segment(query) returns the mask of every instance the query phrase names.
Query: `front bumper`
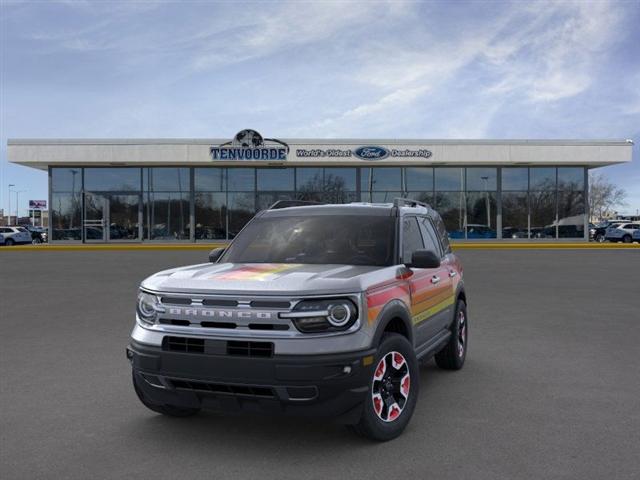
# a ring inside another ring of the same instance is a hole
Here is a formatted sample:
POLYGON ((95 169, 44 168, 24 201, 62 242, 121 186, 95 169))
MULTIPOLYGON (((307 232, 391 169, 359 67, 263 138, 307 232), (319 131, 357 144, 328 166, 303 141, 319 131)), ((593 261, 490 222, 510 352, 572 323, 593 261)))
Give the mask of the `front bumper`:
POLYGON ((360 417, 361 407, 368 393, 372 374, 374 349, 344 354, 318 355, 275 355, 269 358, 255 357, 235 357, 230 355, 166 351, 161 347, 145 345, 132 340, 127 349, 127 356, 131 362, 137 382, 145 397, 154 403, 191 408, 204 408, 227 412, 253 412, 258 413, 334 417, 345 423, 355 423, 360 417))

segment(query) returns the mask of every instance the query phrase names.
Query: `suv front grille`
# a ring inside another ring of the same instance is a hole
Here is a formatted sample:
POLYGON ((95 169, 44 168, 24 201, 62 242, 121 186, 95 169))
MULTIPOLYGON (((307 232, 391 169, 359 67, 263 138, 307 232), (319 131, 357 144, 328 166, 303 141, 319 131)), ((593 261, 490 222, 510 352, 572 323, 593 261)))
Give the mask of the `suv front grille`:
POLYGON ((238 395, 263 397, 268 398, 274 398, 275 394, 271 388, 265 387, 245 385, 234 385, 177 379, 169 379, 169 381, 174 388, 184 390, 188 390, 204 392, 238 395))
POLYGON ((165 350, 192 353, 204 353, 205 349, 205 339, 200 339, 184 337, 165 337, 163 340, 163 347, 165 350))
POLYGON ((274 344, 270 342, 240 341, 227 341, 227 351, 228 355, 255 357, 272 357, 273 355, 274 344))
POLYGON ((163 350, 176 352, 206 354, 228 355, 232 356, 253 357, 272 357, 274 353, 274 344, 270 342, 246 341, 228 341, 185 337, 165 336, 162 345, 163 350))

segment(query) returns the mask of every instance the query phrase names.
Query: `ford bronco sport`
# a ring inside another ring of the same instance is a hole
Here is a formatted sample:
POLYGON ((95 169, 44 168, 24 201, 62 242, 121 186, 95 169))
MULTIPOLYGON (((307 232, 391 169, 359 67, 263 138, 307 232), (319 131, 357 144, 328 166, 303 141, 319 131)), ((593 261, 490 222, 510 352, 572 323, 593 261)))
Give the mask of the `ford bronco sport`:
POLYGON ((212 250, 209 263, 162 271, 142 281, 138 296, 136 321, 126 353, 133 367, 133 384, 140 401, 153 411, 172 416, 190 416, 207 407, 216 410, 318 415, 338 418, 360 434, 379 441, 397 437, 410 422, 418 397, 420 375, 418 361, 434 356, 438 367, 451 370, 461 369, 466 358, 468 333, 466 301, 461 263, 451 251, 444 225, 438 214, 427 205, 400 198, 392 204, 364 204, 297 206, 295 201, 283 201, 256 215, 226 248, 212 250))

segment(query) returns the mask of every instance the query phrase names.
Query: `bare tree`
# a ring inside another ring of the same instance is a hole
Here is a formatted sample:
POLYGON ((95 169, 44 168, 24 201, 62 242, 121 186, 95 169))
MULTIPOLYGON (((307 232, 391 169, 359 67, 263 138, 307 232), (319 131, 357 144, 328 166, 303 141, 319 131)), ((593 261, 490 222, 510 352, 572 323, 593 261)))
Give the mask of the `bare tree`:
POLYGON ((590 173, 589 178, 589 199, 590 211, 592 219, 601 220, 611 216, 615 213, 615 208, 626 205, 625 200, 627 194, 625 190, 610 182, 604 174, 600 173, 590 173))

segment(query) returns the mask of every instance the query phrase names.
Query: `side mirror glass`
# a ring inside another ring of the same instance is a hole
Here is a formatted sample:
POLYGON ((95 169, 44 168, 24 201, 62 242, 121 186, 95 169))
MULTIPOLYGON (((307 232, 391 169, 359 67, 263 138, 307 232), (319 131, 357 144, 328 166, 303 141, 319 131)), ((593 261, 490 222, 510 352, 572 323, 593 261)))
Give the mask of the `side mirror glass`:
POLYGON ((439 256, 430 250, 422 249, 413 252, 411 264, 406 267, 413 268, 438 268, 441 262, 439 256))
POLYGON ((209 261, 212 263, 216 263, 225 251, 225 249, 223 248, 214 248, 209 254, 209 261))

